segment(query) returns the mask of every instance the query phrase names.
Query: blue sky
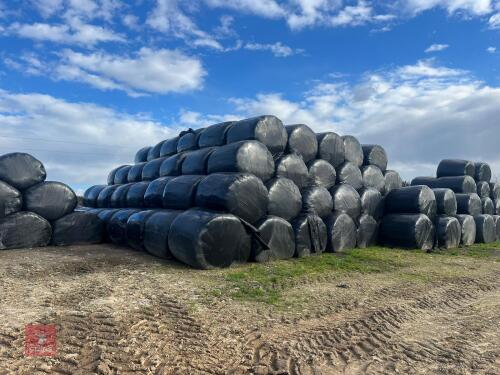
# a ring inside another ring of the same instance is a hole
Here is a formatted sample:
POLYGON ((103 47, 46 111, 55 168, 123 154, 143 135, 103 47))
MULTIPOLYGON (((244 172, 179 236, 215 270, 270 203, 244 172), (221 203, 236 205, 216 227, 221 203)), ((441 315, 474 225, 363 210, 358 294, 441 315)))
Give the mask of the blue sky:
POLYGON ((80 190, 91 184, 103 182, 108 170, 115 165, 132 161, 134 150, 173 135, 186 127, 194 128, 228 119, 237 119, 266 113, 278 115, 285 123, 304 122, 317 131, 329 130, 358 136, 362 143, 378 142, 388 150, 392 168, 397 169, 405 178, 432 173, 440 158, 455 157, 486 160, 500 171, 500 158, 497 144, 500 137, 500 0, 407 0, 385 1, 352 0, 140 0, 136 1, 102 0, 0 0, 0 152, 29 151, 46 163, 50 179, 61 180, 80 190))

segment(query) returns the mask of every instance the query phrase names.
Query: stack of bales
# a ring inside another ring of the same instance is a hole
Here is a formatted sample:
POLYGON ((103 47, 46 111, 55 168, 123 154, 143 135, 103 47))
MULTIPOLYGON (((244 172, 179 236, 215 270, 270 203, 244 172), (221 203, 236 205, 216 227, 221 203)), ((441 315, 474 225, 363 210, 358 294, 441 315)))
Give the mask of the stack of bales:
POLYGON ((96 243, 101 241, 104 227, 101 221, 94 215, 82 212, 73 212, 77 204, 77 198, 73 190, 66 185, 59 182, 46 181, 46 172, 42 163, 29 154, 21 153, 11 153, 0 156, 0 249, 26 248, 45 246, 51 243, 55 245, 66 245, 78 243, 96 243))

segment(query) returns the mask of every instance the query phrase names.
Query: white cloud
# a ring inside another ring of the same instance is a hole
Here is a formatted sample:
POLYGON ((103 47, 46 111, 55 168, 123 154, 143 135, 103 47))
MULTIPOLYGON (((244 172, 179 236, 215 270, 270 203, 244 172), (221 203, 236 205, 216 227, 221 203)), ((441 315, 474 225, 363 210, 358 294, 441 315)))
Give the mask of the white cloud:
POLYGON ((428 59, 426 60, 420 60, 414 65, 409 65, 401 67, 397 69, 397 74, 406 79, 427 77, 432 78, 441 78, 462 76, 465 73, 461 70, 448 68, 434 65, 432 59, 428 59))
POLYGON ((437 52, 442 51, 448 48, 450 46, 447 44, 432 44, 432 45, 428 47, 425 51, 427 53, 437 52))
MULTIPOLYGON (((498 12, 490 17, 488 22, 490 30, 491 29, 500 29, 500 12, 498 12)), ((499 7, 500 9, 500 6, 499 7)))
POLYGON ((285 16, 285 10, 277 1, 273 0, 204 0, 208 6, 213 7, 227 8, 247 13, 255 14, 256 15, 267 18, 279 18, 285 16))
POLYGON ((37 9, 43 17, 47 18, 58 12, 62 9, 63 4, 63 0, 31 0, 31 2, 37 9))
POLYGON ((491 46, 486 49, 488 53, 494 54, 496 51, 497 50, 496 47, 493 47, 491 46))
POLYGON ((402 0, 396 5, 413 14, 417 14, 421 12, 435 8, 440 8, 444 9, 451 14, 458 12, 464 12, 470 15, 480 16, 492 12, 492 0, 402 0))
POLYGON ((248 50, 259 51, 270 51, 274 56, 281 57, 288 57, 292 55, 297 54, 302 52, 302 50, 295 50, 288 46, 281 43, 281 42, 277 42, 273 44, 250 43, 246 43, 243 48, 248 50))

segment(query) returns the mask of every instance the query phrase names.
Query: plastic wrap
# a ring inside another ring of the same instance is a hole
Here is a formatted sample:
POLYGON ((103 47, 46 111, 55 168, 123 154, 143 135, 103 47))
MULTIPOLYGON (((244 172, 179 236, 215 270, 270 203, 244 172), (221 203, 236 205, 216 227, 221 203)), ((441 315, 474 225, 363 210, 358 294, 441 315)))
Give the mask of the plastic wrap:
POLYGON ((120 166, 115 168, 109 172, 107 179, 107 184, 110 185, 114 185, 115 183, 115 178, 116 172, 122 168, 128 166, 126 165, 122 165, 120 166))
POLYGON ((479 198, 484 198, 488 197, 489 198, 491 194, 490 188, 490 184, 488 182, 482 181, 478 181, 476 185, 477 185, 477 194, 481 197, 479 198))
POLYGON ((128 175, 127 180, 129 183, 142 181, 142 173, 144 168, 147 163, 143 162, 144 163, 139 163, 132 166, 129 171, 128 175))
POLYGON ((485 198, 481 198, 482 212, 484 214, 493 215, 497 212, 494 211, 496 211, 494 203, 489 197, 485 198))
POLYGON ((146 146, 148 147, 144 147, 137 151, 137 152, 134 159, 134 163, 140 163, 147 162, 147 157, 152 147, 150 146, 146 146))
POLYGON ((110 208, 111 206, 111 198, 114 192, 120 185, 109 185, 100 191, 97 200, 97 207, 100 208, 110 208))
POLYGON ((264 248, 259 241, 252 240, 252 249, 250 257, 251 260, 259 262, 265 262, 274 259, 288 259, 293 257, 295 252, 295 238, 293 228, 289 222, 279 217, 273 216, 267 216, 254 225, 257 228, 260 238, 266 243, 268 248, 264 248))
POLYGON ((88 211, 86 212, 74 212, 60 218, 52 223, 53 231, 52 240, 52 244, 56 246, 65 246, 87 244, 97 244, 103 241, 105 228, 104 223, 98 216, 97 214, 88 211))
POLYGON ((303 189, 308 184, 309 180, 309 173, 308 169, 306 165, 301 157, 295 154, 289 154, 283 156, 277 160, 275 165, 276 173, 276 177, 283 177, 292 180, 299 189, 303 189))
POLYGON ((328 216, 331 212, 333 208, 333 202, 332 197, 327 189, 319 186, 309 187, 302 191, 303 212, 315 214, 322 218, 328 216))
POLYGON ((140 182, 132 184, 132 185, 128 190, 126 198, 126 207, 131 208, 142 208, 146 207, 144 199, 145 194, 149 186, 150 182, 144 181, 146 182, 140 182))
POLYGON ((163 195, 165 188, 166 184, 174 178, 176 178, 172 176, 168 176, 166 177, 161 177, 154 180, 150 183, 144 195, 144 203, 145 207, 152 208, 163 208, 163 195))
POLYGON ((496 227, 495 222, 492 215, 478 215, 474 217, 476 225, 476 243, 491 243, 496 241, 496 227))
POLYGON ((464 214, 474 216, 482 214, 482 204, 481 200, 477 194, 473 193, 474 194, 456 194, 457 206, 457 214, 464 214))
POLYGON ((476 235, 476 224, 473 216, 461 214, 455 216, 459 222, 461 226, 461 244, 465 246, 470 246, 475 243, 476 235))
POLYGON ((462 230, 460 222, 456 218, 448 216, 439 216, 436 221, 436 235, 437 243, 438 247, 448 249, 457 248, 461 242, 461 238, 462 230))
POLYGON ((23 198, 23 208, 24 210, 33 212, 50 221, 55 220, 73 211, 77 205, 77 197, 73 190, 68 186, 62 183, 49 181, 51 182, 43 182, 33 186, 24 191, 23 198))
POLYGON ((178 176, 182 174, 182 165, 186 157, 190 153, 186 152, 185 153, 181 153, 173 155, 165 159, 161 165, 159 172, 159 176, 178 176))
POLYGON ((356 236, 357 240, 357 247, 361 248, 365 248, 376 245, 378 240, 378 229, 379 225, 377 221, 371 216, 367 215, 362 215, 359 220, 359 224, 357 228, 356 236))
POLYGON ((0 218, 4 217, 19 211, 22 209, 22 196, 20 192, 16 189, 8 184, 0 180, 0 218))
POLYGON ((100 193, 103 189, 107 187, 107 185, 95 185, 90 187, 85 191, 83 201, 83 205, 87 207, 97 207, 97 200, 100 193))
POLYGON ((172 259, 173 257, 169 248, 168 241, 170 230, 172 223, 177 216, 182 213, 182 211, 168 210, 155 210, 153 214, 146 220, 144 228, 144 236, 143 245, 146 251, 151 254, 164 259, 172 259))
POLYGON ((385 246, 428 250, 432 249, 434 244, 435 229, 433 223, 426 215, 420 214, 392 214, 384 216, 380 224, 379 233, 379 241, 385 246))
POLYGON ((500 239, 500 216, 498 215, 493 215, 494 223, 495 221, 496 237, 496 241, 499 241, 500 239))
POLYGON ((120 185, 116 188, 111 196, 109 207, 112 208, 127 208, 127 195, 128 191, 133 184, 134 183, 127 183, 129 184, 120 185))
POLYGON ((364 156, 361 144, 359 142, 355 137, 350 135, 342 136, 344 144, 345 154, 345 161, 353 164, 358 168, 363 165, 364 156))
POLYGON ((338 212, 342 212, 348 214, 352 219, 357 220, 361 213, 361 201, 359 193, 352 186, 348 185, 338 185, 329 190, 333 200, 333 210, 338 212))
POLYGON ((496 215, 500 215, 500 200, 493 201, 494 203, 495 209, 495 213, 496 215))
POLYGON ((266 213, 268 205, 268 192, 261 180, 250 174, 239 173, 233 174, 226 174, 218 173, 207 176, 200 181, 198 185, 195 202, 197 206, 210 209, 229 212, 248 222, 253 224, 263 217, 266 213))
POLYGON ((263 180, 264 182, 270 179, 274 173, 274 163, 272 155, 262 143, 255 141, 241 141, 217 148, 209 157, 207 173, 229 172, 251 173, 263 180))
POLYGON ((39 215, 31 212, 17 212, 4 218, 0 218, 0 250, 7 249, 40 247, 47 246, 51 240, 52 230, 50 223, 39 215))
POLYGON ((148 162, 146 164, 143 168, 142 175, 142 181, 152 181, 160 177, 161 167, 166 158, 164 158, 160 157, 160 158, 155 159, 148 162))
POLYGON ((400 188, 403 186, 403 182, 398 172, 391 170, 387 170, 384 174, 385 185, 383 194, 388 194, 391 190, 400 188))
POLYGON ((296 217, 300 212, 302 208, 302 196, 299 189, 292 180, 282 177, 274 178, 268 181, 266 185, 268 192, 269 202, 267 211, 269 215, 281 217, 286 220, 290 220, 296 217))
POLYGON ((387 167, 388 161, 387 155, 385 150, 382 146, 378 145, 368 144, 364 144, 366 145, 362 145, 363 155, 363 165, 372 165, 376 166, 383 172, 385 172, 387 167))
POLYGON ((28 154, 16 152, 17 153, 9 153, 0 156, 0 179, 18 190, 22 191, 34 185, 45 181, 46 177, 46 172, 44 166, 39 160, 28 154))
POLYGON ((147 160, 148 162, 158 158, 161 156, 161 150, 163 146, 163 145, 166 141, 167 140, 163 140, 151 148, 148 153, 147 160))
POLYGON ((355 165, 349 162, 346 162, 337 168, 337 184, 344 184, 352 186, 354 189, 359 190, 363 187, 363 179, 362 174, 359 168, 355 165))
POLYGON ((327 229, 327 244, 326 251, 333 252, 339 253, 356 247, 357 239, 357 230, 355 222, 350 216, 345 213, 339 212, 335 212, 328 216, 328 217, 325 221, 327 229))
POLYGON ((318 158, 323 159, 327 161, 336 168, 345 162, 345 153, 344 142, 342 138, 337 134, 333 132, 326 132, 324 133, 317 134, 318 148, 318 158))
POLYGON ((133 209, 122 209, 115 212, 108 221, 106 227, 107 235, 110 241, 118 245, 126 246, 127 244, 126 231, 128 218, 141 210, 133 209))
POLYGON ((228 130, 232 125, 235 121, 230 121, 213 125, 206 128, 201 133, 198 139, 198 147, 201 148, 211 147, 218 146, 222 146, 226 144, 226 135, 228 130))
POLYGON ((336 181, 336 173, 335 169, 328 161, 320 159, 311 161, 308 165, 309 177, 309 185, 316 186, 321 186, 329 189, 335 185, 336 181))
POLYGON ((165 158, 163 157, 168 157, 176 154, 177 152, 177 146, 179 139, 179 137, 173 137, 175 138, 168 139, 164 141, 160 150, 160 157, 165 158))
POLYGON ((163 195, 163 207, 165 208, 183 210, 189 209, 195 205, 196 192, 199 183, 205 176, 191 175, 182 175, 174 178, 166 184, 163 195))
POLYGON ((181 166, 181 171, 183 175, 206 175, 208 167, 208 161, 210 156, 215 150, 215 148, 204 148, 199 150, 198 150, 187 153, 185 156, 181 166))
POLYGON ((226 136, 226 140, 227 144, 245 140, 255 140, 264 144, 275 159, 279 157, 285 150, 287 143, 287 132, 281 121, 276 116, 260 116, 235 122, 227 131, 226 136))
POLYGON ((455 193, 450 189, 446 189, 440 188, 438 189, 432 189, 434 193, 436 199, 437 207, 437 214, 440 215, 453 216, 457 214, 457 202, 455 193))
POLYGON ((452 190, 456 193, 476 193, 476 184, 473 178, 469 176, 457 176, 453 177, 444 177, 440 178, 426 177, 417 177, 412 180, 411 184, 412 186, 423 185, 427 186, 431 188, 448 188, 452 190))
POLYGON ((94 209, 88 212, 90 212, 96 214, 101 221, 103 222, 104 226, 104 237, 106 241, 109 241, 109 237, 106 228, 113 215, 119 211, 119 209, 104 209, 100 208, 102 209, 94 209))
POLYGON ((145 251, 144 244, 144 240, 145 228, 147 220, 157 211, 153 210, 147 210, 134 213, 128 218, 126 226, 126 241, 128 246, 138 251, 145 251))
POLYGON ((486 163, 481 162, 477 162, 473 164, 475 169, 474 177, 476 181, 481 181, 489 183, 491 179, 492 175, 492 172, 490 166, 486 163))
POLYGON ((204 128, 194 130, 190 129, 181 133, 177 145, 177 153, 180 153, 188 151, 197 150, 198 148, 198 140, 201 133, 203 132, 204 128))
POLYGON ((465 160, 455 159, 443 159, 439 164, 437 170, 437 177, 460 176, 469 176, 474 177, 475 173, 475 167, 473 163, 469 161, 465 160))
POLYGON ((130 165, 126 165, 124 166, 123 166, 116 171, 114 179, 114 184, 124 184, 128 182, 128 174, 130 170, 133 167, 130 165))
POLYGON ((361 169, 363 184, 364 187, 377 189, 378 191, 383 192, 385 191, 385 179, 383 174, 381 170, 377 166, 373 165, 369 165, 367 166, 363 166, 361 169))
POLYGON ((233 215, 202 210, 192 209, 178 215, 171 225, 168 241, 170 251, 176 259, 195 268, 208 269, 228 267, 236 260, 248 259, 251 251, 251 239, 245 228, 239 219, 233 215))
POLYGON ((415 214, 423 214, 427 216, 432 220, 436 216, 437 210, 437 205, 434 193, 428 186, 410 186, 392 190, 385 198, 385 212, 388 213, 415 214))
POLYGON ((490 198, 494 200, 495 201, 500 200, 500 183, 490 183, 490 198))
POLYGON ((307 125, 301 124, 295 124, 293 125, 289 125, 285 127, 288 135, 288 140, 286 148, 286 153, 294 153, 300 155, 306 164, 307 163, 316 158, 318 151, 318 142, 315 133, 307 125))
POLYGON ((327 244, 327 228, 323 220, 318 215, 304 214, 295 219, 291 222, 295 238, 295 249, 294 256, 299 258, 307 256, 311 254, 319 254, 325 251, 327 244))
MULTIPOLYGON (((371 216, 378 220, 383 216, 384 212, 384 200, 382 194, 378 190, 370 188, 368 189, 365 188, 360 191, 361 213, 367 215, 371 216)), ((335 209, 335 202, 334 207, 335 209)))

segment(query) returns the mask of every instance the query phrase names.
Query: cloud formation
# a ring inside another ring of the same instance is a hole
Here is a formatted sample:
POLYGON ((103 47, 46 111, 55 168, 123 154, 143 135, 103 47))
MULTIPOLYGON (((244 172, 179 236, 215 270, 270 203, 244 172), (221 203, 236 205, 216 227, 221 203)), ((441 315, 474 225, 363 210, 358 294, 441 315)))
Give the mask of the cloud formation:
POLYGON ((448 48, 450 46, 447 44, 432 44, 432 45, 428 47, 425 51, 427 53, 437 52, 442 51, 448 48))

